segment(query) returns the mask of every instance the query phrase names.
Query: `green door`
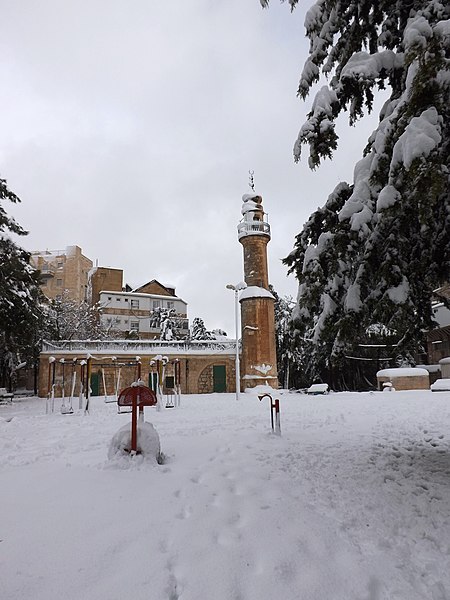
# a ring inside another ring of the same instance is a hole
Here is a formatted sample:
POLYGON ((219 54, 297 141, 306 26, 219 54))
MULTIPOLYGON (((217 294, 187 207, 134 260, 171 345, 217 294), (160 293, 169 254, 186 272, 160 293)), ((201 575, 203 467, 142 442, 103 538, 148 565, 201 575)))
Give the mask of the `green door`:
POLYGON ((157 387, 157 373, 155 372, 150 372, 149 375, 149 388, 155 392, 155 393, 158 392, 157 387))
POLYGON ((221 393, 226 391, 226 367, 223 365, 213 365, 213 391, 221 393))
POLYGON ((91 395, 94 396, 98 396, 99 394, 100 380, 100 373, 92 373, 91 376, 91 383, 90 381, 91 389, 91 395))

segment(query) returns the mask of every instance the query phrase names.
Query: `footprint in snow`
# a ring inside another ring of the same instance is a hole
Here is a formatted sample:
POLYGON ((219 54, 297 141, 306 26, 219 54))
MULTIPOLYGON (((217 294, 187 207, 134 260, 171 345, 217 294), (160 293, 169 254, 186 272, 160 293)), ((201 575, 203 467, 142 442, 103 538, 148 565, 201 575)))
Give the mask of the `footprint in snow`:
POLYGON ((186 506, 175 516, 179 519, 182 520, 187 519, 191 516, 192 512, 192 508, 190 506, 186 506))

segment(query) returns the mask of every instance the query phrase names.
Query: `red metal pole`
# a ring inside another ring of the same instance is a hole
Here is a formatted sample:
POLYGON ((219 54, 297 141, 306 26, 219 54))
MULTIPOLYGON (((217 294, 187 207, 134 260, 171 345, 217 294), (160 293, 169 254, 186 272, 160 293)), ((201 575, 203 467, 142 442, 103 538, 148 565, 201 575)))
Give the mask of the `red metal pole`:
MULTIPOLYGON (((140 421, 144 421, 144 408, 143 404, 142 407, 139 402, 139 419, 140 421)), ((141 378, 141 362, 139 359, 138 363, 137 368, 138 366, 138 383, 140 382, 141 378)), ((139 397, 139 391, 138 393, 138 399, 139 397)))
POLYGON ((132 402, 131 437, 131 451, 135 453, 137 450, 137 398, 135 393, 133 392, 132 402))

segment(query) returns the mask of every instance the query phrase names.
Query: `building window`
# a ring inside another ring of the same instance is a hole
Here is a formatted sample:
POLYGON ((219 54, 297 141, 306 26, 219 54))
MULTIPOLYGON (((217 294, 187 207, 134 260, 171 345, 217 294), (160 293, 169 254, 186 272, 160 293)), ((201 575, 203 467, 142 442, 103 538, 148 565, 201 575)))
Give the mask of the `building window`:
POLYGON ((111 301, 112 299, 113 298, 109 296, 107 297, 108 301, 111 301))
POLYGON ((56 282, 56 286, 58 287, 62 287, 62 279, 57 279, 56 282))
POLYGON ((116 301, 120 302, 120 298, 116 298, 116 301))
POLYGON ((139 321, 131 321, 130 326, 130 331, 140 332, 139 331, 139 321))
POLYGON ((153 309, 159 308, 160 306, 160 301, 158 300, 153 300, 153 309))
POLYGON ((138 309, 139 307, 139 300, 136 300, 132 299, 131 302, 131 308, 138 309))
POLYGON ((169 309, 173 309, 174 307, 174 301, 168 301, 167 304, 167 308, 169 309))
POLYGON ((125 298, 124 301, 127 302, 129 301, 128 298, 125 298))
POLYGON ((64 264, 63 262, 57 262, 57 268, 63 268, 64 264))

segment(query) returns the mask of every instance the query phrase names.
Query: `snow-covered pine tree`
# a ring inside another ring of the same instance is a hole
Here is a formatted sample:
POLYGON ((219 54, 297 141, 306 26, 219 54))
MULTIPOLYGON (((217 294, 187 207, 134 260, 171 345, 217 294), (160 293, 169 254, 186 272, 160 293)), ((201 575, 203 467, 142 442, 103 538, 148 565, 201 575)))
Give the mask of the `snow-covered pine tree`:
POLYGON ((175 339, 175 313, 174 309, 169 309, 165 310, 162 310, 160 314, 160 322, 161 334, 160 336, 162 340, 171 341, 169 340, 175 339))
POLYGON ((191 340, 207 340, 214 339, 210 332, 207 331, 204 322, 202 318, 196 317, 193 321, 191 331, 191 340))
MULTIPOLYGON (((316 94, 306 123, 302 126, 294 148, 295 159, 299 161, 302 144, 310 147, 309 166, 315 169, 323 158, 331 157, 338 143, 334 122, 341 112, 348 111, 351 124, 371 110, 375 91, 388 88, 390 94, 381 111, 379 125, 370 138, 361 161, 355 166, 353 185, 339 184, 324 207, 312 215, 297 239, 295 249, 285 261, 298 276, 300 284, 296 315, 299 337, 307 337, 314 349, 312 359, 320 370, 341 367, 348 352, 353 349, 358 338, 372 323, 382 323, 399 335, 399 352, 405 354, 419 347, 423 330, 432 326, 431 296, 434 289, 450 278, 450 203, 449 199, 450 113, 450 4, 437 0, 317 0, 306 14, 305 25, 310 42, 310 52, 301 76, 298 93, 304 99, 323 74, 328 78, 328 85, 322 86, 316 94)), ((299 0, 288 0, 292 10, 299 0)), ((264 7, 269 0, 260 0, 264 7)))
POLYGON ((13 241, 10 234, 22 236, 28 234, 15 220, 7 215, 3 205, 6 200, 16 203, 21 201, 8 187, 6 180, 0 178, 0 387, 11 387, 14 374, 17 364, 27 360, 30 366, 34 364, 39 350, 38 337, 38 329, 40 314, 39 305, 40 289, 38 284, 39 278, 37 273, 29 264, 30 255, 13 241))
POLYGON ((306 385, 305 376, 305 362, 300 347, 296 346, 294 338, 294 331, 292 325, 292 313, 295 303, 292 297, 288 296, 280 297, 274 288, 270 284, 269 289, 275 299, 274 307, 277 363, 278 378, 281 386, 286 389, 290 387, 303 387, 306 385))

